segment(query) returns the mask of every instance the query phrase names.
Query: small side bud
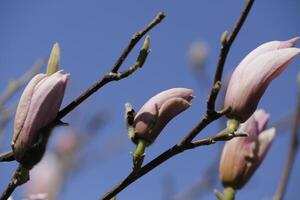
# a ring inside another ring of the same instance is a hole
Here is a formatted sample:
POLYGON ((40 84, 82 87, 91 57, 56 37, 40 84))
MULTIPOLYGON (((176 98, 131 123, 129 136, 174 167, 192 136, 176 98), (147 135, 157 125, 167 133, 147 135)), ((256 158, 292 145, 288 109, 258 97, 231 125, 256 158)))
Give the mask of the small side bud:
POLYGON ((147 35, 143 44, 142 48, 140 48, 148 51, 149 50, 150 42, 150 37, 151 36, 147 35))
POLYGON ((240 122, 238 120, 234 119, 228 119, 227 123, 227 127, 231 132, 232 130, 232 133, 236 131, 238 129, 240 122))
POLYGON ((221 36, 220 40, 222 45, 225 45, 227 43, 228 35, 228 31, 224 31, 221 36))
POLYGON ((144 41, 142 48, 140 50, 139 55, 137 59, 138 66, 141 67, 142 67, 150 51, 149 49, 150 43, 150 37, 151 36, 147 35, 144 41))

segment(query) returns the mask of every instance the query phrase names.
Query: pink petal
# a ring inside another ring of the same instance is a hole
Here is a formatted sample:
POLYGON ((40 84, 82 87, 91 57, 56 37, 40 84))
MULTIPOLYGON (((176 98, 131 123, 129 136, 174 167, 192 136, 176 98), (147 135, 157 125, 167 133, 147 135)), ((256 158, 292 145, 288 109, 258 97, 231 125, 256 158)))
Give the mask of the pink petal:
POLYGON ((296 48, 286 48, 272 51, 265 53, 259 56, 247 65, 239 65, 236 70, 240 71, 242 73, 233 73, 228 86, 225 98, 225 102, 224 104, 227 108, 229 105, 232 109, 230 116, 236 117, 242 122, 249 118, 255 110, 260 99, 270 82, 280 74, 296 56, 300 54, 300 49, 296 48))
POLYGON ((271 128, 269 129, 268 129, 259 134, 258 138, 258 142, 259 146, 258 153, 259 162, 261 162, 264 158, 273 141, 275 137, 275 128, 271 128))

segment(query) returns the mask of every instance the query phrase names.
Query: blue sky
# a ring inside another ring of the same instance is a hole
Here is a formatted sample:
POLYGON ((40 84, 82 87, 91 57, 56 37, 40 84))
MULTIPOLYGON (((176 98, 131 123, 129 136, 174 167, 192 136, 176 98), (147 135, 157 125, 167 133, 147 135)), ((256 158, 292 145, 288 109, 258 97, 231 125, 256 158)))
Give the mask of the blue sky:
MULTIPOLYGON (((100 110, 108 110, 110 118, 107 125, 91 144, 96 149, 105 143, 105 140, 117 135, 127 136, 123 119, 124 103, 129 100, 137 110, 147 99, 160 91, 174 87, 183 87, 192 88, 197 97, 193 102, 193 106, 170 123, 156 142, 147 151, 146 162, 175 143, 200 120, 205 110, 205 102, 208 92, 195 78, 194 73, 188 61, 188 51, 191 44, 196 41, 204 41, 209 49, 206 67, 208 75, 212 77, 216 64, 220 46, 220 35, 225 30, 231 30, 246 1, 219 1, 215 0, 191 1, 146 1, 140 0, 116 1, 78 0, 26 1, 18 0, 14 1, 2 0, 0 4, 0 90, 4 89, 9 80, 19 77, 23 73, 40 57, 47 57, 54 42, 59 42, 61 49, 61 67, 71 75, 63 105, 67 104, 110 69, 128 42, 133 33, 143 27, 160 11, 165 11, 167 18, 149 33, 151 40, 151 52, 144 67, 128 78, 108 85, 85 102, 65 119, 78 127, 82 126, 92 114, 100 110)), ((230 72, 247 53, 263 42, 274 40, 284 40, 300 35, 299 18, 300 3, 296 0, 256 1, 246 22, 232 47, 226 63, 225 72, 230 72)), ((217 156, 217 147, 213 145, 188 152, 173 158, 148 174, 122 192, 117 199, 163 199, 164 181, 165 177, 172 177, 176 194, 187 189, 202 176, 210 162, 217 156)), ((70 179, 59 199, 97 199, 120 180, 127 175, 131 167, 131 158, 129 153, 134 147, 128 140, 128 145, 110 160, 95 162, 89 167, 70 179)), ((287 132, 278 135, 266 159, 249 183, 237 196, 238 199, 270 199, 275 191, 285 158, 289 139, 287 132)), ((300 60, 298 57, 280 77, 271 84, 258 106, 265 109, 271 113, 271 123, 295 111, 296 95, 296 75, 299 70, 300 60)), ((300 175, 295 169, 299 167, 300 161, 298 155, 287 192, 286 199, 294 199, 300 194, 298 187, 300 175)), ((0 187, 3 191, 16 164, 0 164, 0 187)), ((216 123, 211 125, 198 136, 203 137, 213 134, 221 127, 216 123)), ((134 62, 140 45, 139 43, 121 68, 124 69, 134 62)), ((11 124, 5 134, 5 145, 1 150, 9 149, 10 138, 12 134, 11 124)), ((17 189, 15 198, 22 199, 21 189, 17 189)), ((202 199, 214 199, 211 192, 202 199)), ((11 103, 15 103, 20 95, 19 92, 11 103)), ((215 187, 221 189, 219 182, 215 187)))

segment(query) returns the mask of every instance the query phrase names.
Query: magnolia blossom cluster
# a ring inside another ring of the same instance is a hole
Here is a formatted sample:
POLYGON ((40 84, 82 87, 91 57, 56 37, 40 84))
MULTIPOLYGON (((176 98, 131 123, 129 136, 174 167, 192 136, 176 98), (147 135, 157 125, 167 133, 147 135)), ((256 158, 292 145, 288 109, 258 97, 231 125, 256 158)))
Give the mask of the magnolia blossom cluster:
MULTIPOLYGON (((283 72, 291 61, 300 53, 300 49, 293 47, 299 39, 299 37, 284 41, 274 41, 263 44, 248 54, 236 68, 232 74, 228 86, 225 97, 224 106, 231 108, 227 116, 230 120, 235 120, 240 123, 242 123, 237 131, 245 132, 249 136, 245 138, 236 138, 225 143, 220 164, 220 169, 221 179, 224 186, 239 189, 244 186, 261 163, 267 152, 275 136, 275 129, 271 129, 265 130, 269 115, 265 111, 261 110, 255 111, 260 100, 270 82, 283 72)), ((59 111, 63 98, 68 79, 68 74, 64 74, 61 70, 48 74, 38 74, 31 80, 25 89, 20 99, 15 117, 14 132, 12 143, 12 147, 15 159, 28 169, 30 169, 43 157, 43 152, 32 160, 34 150, 42 142, 44 142, 43 137, 48 137, 49 133, 45 128, 55 120, 59 111)), ((148 145, 153 143, 167 124, 176 116, 184 111, 191 106, 191 102, 194 97, 192 89, 182 88, 174 88, 162 92, 149 99, 133 117, 133 121, 131 125, 134 133, 130 135, 132 141, 138 145, 140 140, 145 141, 148 145)))
POLYGON ((299 39, 298 37, 285 41, 274 41, 263 44, 248 54, 237 67, 234 71, 230 79, 225 98, 224 106, 231 108, 231 112, 226 115, 230 118, 244 123, 240 125, 238 131, 248 134, 247 138, 236 138, 225 143, 220 162, 220 175, 221 181, 225 188, 241 189, 251 177, 263 160, 275 136, 275 128, 265 130, 269 118, 269 114, 262 110, 255 111, 260 100, 270 82, 283 72, 294 58, 300 54, 300 49, 293 47, 299 39))

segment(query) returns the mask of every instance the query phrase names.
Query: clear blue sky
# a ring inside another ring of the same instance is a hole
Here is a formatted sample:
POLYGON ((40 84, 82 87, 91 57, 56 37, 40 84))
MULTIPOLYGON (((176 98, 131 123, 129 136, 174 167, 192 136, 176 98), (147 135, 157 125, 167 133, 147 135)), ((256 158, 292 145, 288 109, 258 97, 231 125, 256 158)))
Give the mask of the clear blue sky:
MULTIPOLYGON (((206 67, 209 75, 213 76, 220 45, 220 35, 225 30, 230 30, 238 17, 245 1, 220 1, 216 0, 190 1, 153 1, 129 0, 125 1, 69 0, 36 1, 32 0, 22 1, 1 0, 0 5, 0 90, 4 89, 10 79, 17 78, 29 68, 38 57, 47 57, 53 42, 59 42, 61 49, 61 67, 71 75, 63 105, 69 102, 110 69, 133 33, 145 25, 160 11, 164 11, 167 17, 163 22, 149 33, 151 37, 151 53, 143 68, 125 80, 110 84, 97 93, 64 120, 72 122, 77 126, 83 126, 86 119, 98 110, 109 110, 111 118, 108 124, 91 145, 99 149, 106 139, 119 134, 127 135, 123 121, 123 109, 125 101, 129 101, 138 109, 149 97, 162 90, 174 87, 183 87, 192 88, 197 97, 193 102, 193 106, 169 124, 153 146, 147 149, 146 162, 175 143, 199 121, 205 110, 205 102, 208 92, 196 81, 187 58, 189 47, 195 41, 204 40, 210 49, 206 67)), ((232 70, 247 53, 263 42, 274 40, 283 40, 300 35, 300 4, 298 0, 257 0, 245 24, 231 49, 226 65, 225 72, 232 70)), ((118 199, 141 199, 145 200, 162 199, 164 177, 169 176, 173 178, 175 190, 179 192, 188 188, 202 176, 210 162, 217 156, 217 146, 210 146, 187 152, 170 160, 121 192, 118 199)), ((134 147, 128 140, 128 145, 111 160, 95 162, 88 168, 70 179, 59 199, 97 199, 120 180, 127 175, 131 167, 131 158, 129 153, 134 147)), ((247 186, 237 194, 237 199, 270 199, 275 191, 285 158, 289 138, 287 134, 279 134, 266 159, 247 186)), ((271 123, 293 112, 295 108, 296 98, 296 84, 295 77, 300 65, 300 57, 290 65, 290 66, 279 79, 273 82, 258 106, 271 112, 271 123)), ((298 156, 287 192, 286 199, 296 199, 300 194, 299 189, 300 173, 295 169, 299 169, 300 161, 298 156)), ((0 190, 2 191, 7 183, 16 164, 0 164, 0 190)), ((198 136, 204 137, 214 133, 220 128, 216 122, 198 136)), ((132 63, 136 57, 139 44, 124 64, 123 69, 132 63)), ((4 149, 8 149, 12 132, 10 125, 5 137, 6 141, 4 149)), ((22 199, 21 189, 17 189, 15 195, 16 199, 22 199)), ((210 192, 204 199, 215 199, 210 192)), ((221 189, 219 182, 215 187, 221 189)))

